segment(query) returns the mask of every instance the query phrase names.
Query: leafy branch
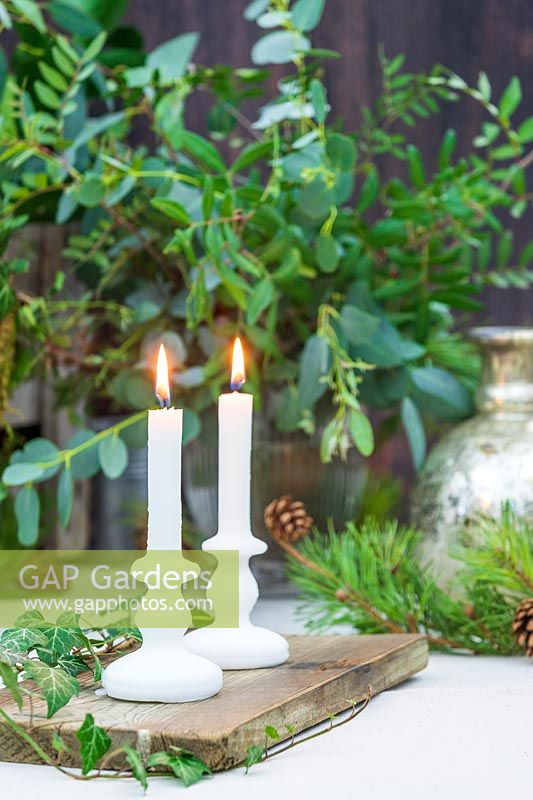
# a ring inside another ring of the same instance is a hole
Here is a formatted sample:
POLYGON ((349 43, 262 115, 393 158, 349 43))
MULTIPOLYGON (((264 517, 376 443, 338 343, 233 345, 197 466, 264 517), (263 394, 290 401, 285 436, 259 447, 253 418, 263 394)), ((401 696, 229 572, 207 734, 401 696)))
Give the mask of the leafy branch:
POLYGON ((350 523, 341 535, 332 531, 304 539, 298 547, 281 539, 279 543, 289 555, 289 574, 302 592, 308 628, 322 630, 336 624, 349 624, 361 632, 421 632, 427 635, 431 647, 441 650, 463 650, 476 653, 510 654, 520 652, 510 630, 518 601, 531 596, 533 587, 533 549, 530 523, 517 517, 509 507, 504 507, 500 520, 481 519, 469 531, 470 545, 455 552, 454 556, 461 563, 454 594, 449 594, 438 585, 429 567, 422 565, 417 550, 421 534, 392 522, 380 524, 369 518, 359 527, 350 523))

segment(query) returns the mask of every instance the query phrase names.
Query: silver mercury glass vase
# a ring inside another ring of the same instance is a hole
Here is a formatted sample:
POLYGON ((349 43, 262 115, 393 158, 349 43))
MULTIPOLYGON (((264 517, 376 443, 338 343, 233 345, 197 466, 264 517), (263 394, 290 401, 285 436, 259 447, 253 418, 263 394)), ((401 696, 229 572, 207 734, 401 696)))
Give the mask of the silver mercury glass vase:
POLYGON ((479 513, 498 516, 503 502, 510 501, 519 514, 533 518, 533 327, 480 327, 471 330, 471 339, 479 345, 483 359, 482 381, 476 397, 477 415, 452 429, 431 452, 419 477, 412 500, 411 522, 426 534, 422 546, 423 557, 433 563, 441 585, 445 585, 459 566, 449 555, 450 548, 458 542, 460 529, 479 513))

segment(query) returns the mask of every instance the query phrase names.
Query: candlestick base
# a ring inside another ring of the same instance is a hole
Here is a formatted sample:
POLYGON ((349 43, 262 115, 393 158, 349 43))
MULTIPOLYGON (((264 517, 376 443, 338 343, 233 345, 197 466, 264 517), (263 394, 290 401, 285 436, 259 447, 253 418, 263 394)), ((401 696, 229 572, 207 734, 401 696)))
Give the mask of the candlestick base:
POLYGON ((143 634, 143 644, 140 649, 115 661, 104 670, 102 683, 108 695, 116 699, 133 701, 175 703, 190 702, 206 699, 218 693, 222 687, 223 679, 220 667, 208 660, 193 653, 185 646, 181 630, 159 629, 144 629, 143 634))
POLYGON ((285 662, 289 656, 289 649, 287 641, 277 633, 250 623, 246 623, 238 628, 205 628, 194 631, 185 636, 185 644, 191 652, 208 659, 224 670, 251 669, 276 666, 285 662))

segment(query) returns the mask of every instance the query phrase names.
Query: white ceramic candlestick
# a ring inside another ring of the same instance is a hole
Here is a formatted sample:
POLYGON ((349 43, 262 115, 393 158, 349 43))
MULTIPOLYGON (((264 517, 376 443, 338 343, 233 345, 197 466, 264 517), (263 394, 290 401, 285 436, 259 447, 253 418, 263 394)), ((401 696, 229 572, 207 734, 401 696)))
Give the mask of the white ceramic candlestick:
MULTIPOLYGON (((138 650, 115 661, 105 669, 102 681, 108 695, 118 699, 157 702, 185 702, 205 699, 217 693, 222 688, 222 671, 217 665, 190 652, 184 643, 185 628, 142 628, 143 644, 138 650)), ((163 408, 148 413, 148 550, 156 551, 181 549, 182 510, 181 505, 181 475, 182 409, 163 408)))
MULTIPOLYGON (((250 620, 250 614, 258 599, 258 587, 249 565, 250 558, 267 550, 267 544, 254 536, 251 530, 250 501, 251 453, 253 395, 234 391, 219 397, 219 478, 218 482, 219 526, 217 534, 203 544, 203 550, 239 550, 239 628, 204 628, 192 632, 185 637, 185 642, 192 651, 213 661, 223 669, 246 669, 273 666, 286 662, 289 654, 288 644, 282 636, 267 629, 253 625, 250 620)), ((232 386, 239 386, 244 380, 244 366, 239 378, 232 373, 232 386)), ((241 345, 237 338, 236 349, 241 345)))

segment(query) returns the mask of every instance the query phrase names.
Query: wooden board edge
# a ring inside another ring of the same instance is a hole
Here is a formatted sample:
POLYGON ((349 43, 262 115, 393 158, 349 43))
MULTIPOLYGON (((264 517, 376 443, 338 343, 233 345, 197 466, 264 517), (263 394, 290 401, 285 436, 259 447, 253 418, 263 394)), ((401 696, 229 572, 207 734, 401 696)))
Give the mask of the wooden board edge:
MULTIPOLYGON (((260 713, 256 717, 215 739, 211 735, 184 737, 174 741, 170 732, 162 732, 161 736, 150 735, 148 731, 133 731, 121 728, 107 729, 112 741, 111 750, 127 744, 143 748, 145 752, 153 752, 177 743, 204 760, 213 771, 222 771, 242 763, 251 744, 264 745, 264 727, 269 724, 277 728, 281 735, 280 742, 291 737, 285 726, 290 725, 299 733, 349 708, 352 704, 363 700, 371 683, 374 696, 406 680, 424 668, 428 661, 428 644, 425 635, 413 635, 390 650, 386 655, 377 655, 364 664, 355 666, 340 676, 324 677, 324 681, 302 692, 281 707, 275 706, 260 713), (309 694, 318 695, 311 712, 307 707, 306 701, 309 694), (316 715, 317 704, 322 712, 316 715)), ((36 755, 32 748, 18 736, 0 718, 0 760, 21 763, 35 763, 36 755)), ((48 752, 52 752, 51 743, 54 732, 60 733, 67 745, 77 746, 75 734, 66 725, 67 720, 55 721, 53 717, 49 720, 41 719, 31 727, 32 737, 48 752)), ((80 767, 78 759, 65 753, 57 763, 66 767, 80 767)), ((124 761, 109 760, 109 769, 124 768, 124 761)), ((9 690, 0 690, 0 705, 5 699, 12 701, 9 690)))

